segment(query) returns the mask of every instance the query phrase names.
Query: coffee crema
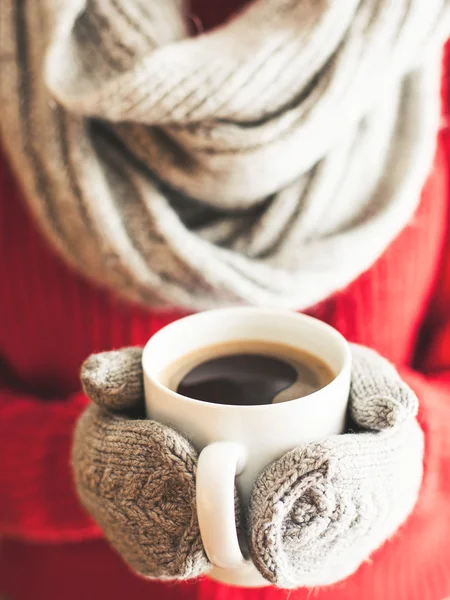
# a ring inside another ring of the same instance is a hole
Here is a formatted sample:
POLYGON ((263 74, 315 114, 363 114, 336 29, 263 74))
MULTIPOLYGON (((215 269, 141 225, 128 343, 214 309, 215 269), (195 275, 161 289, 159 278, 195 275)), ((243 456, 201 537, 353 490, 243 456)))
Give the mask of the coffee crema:
POLYGON ((203 347, 180 358, 167 368, 160 379, 162 384, 184 396, 209 403, 242 406, 261 405, 288 401, 303 397, 319 390, 329 384, 336 377, 330 366, 320 358, 304 350, 280 343, 254 340, 219 343, 203 347))

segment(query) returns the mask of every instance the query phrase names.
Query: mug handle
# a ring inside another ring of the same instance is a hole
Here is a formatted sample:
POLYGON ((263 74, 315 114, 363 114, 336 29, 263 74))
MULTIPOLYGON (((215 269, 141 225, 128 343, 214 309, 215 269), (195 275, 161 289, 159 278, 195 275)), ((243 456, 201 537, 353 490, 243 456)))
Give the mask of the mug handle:
POLYGON ((235 522, 235 477, 241 473, 245 465, 246 459, 246 451, 242 445, 234 442, 215 442, 202 450, 198 460, 196 490, 198 519, 201 536, 206 553, 213 566, 224 569, 233 569, 243 566, 246 561, 240 549, 235 522))

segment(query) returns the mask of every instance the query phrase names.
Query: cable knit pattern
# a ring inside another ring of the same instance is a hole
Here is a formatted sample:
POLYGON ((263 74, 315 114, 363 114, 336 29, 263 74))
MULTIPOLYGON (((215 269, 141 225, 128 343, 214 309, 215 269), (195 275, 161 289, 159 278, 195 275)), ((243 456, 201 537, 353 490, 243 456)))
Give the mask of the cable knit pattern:
POLYGON ((357 346, 353 346, 354 362, 350 403, 350 412, 358 428, 378 430, 336 436, 293 450, 271 465, 259 476, 252 493, 249 518, 249 537, 253 560, 264 577, 280 587, 321 586, 340 581, 354 572, 406 519, 416 502, 422 475, 423 435, 416 421, 417 399, 411 390, 403 383, 393 367, 373 351, 357 346))
POLYGON ((449 29, 449 0, 257 0, 222 27, 190 39, 180 0, 2 0, 0 51, 2 66, 0 71, 1 133, 35 216, 56 247, 79 271, 143 304, 169 304, 195 309, 241 302, 301 309, 312 305, 345 286, 370 267, 412 217, 432 161, 439 118, 439 51, 449 29))
POLYGON ((143 380, 140 365, 140 350, 131 348, 118 352, 103 353, 89 358, 82 371, 83 388, 91 393, 91 398, 101 406, 93 404, 86 409, 77 426, 74 440, 73 461, 76 484, 82 502, 103 529, 108 540, 134 570, 147 577, 162 579, 185 579, 195 577, 208 570, 210 566, 203 548, 197 519, 195 499, 195 484, 197 453, 190 443, 176 431, 150 420, 131 418, 125 414, 108 410, 108 405, 115 410, 131 409, 131 398, 143 408, 143 397, 138 393, 143 380))

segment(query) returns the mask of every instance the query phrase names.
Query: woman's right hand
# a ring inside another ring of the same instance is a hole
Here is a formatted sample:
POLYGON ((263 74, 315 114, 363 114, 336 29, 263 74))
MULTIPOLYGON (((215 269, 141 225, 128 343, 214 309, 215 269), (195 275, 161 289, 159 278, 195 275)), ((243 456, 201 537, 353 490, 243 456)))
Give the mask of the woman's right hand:
POLYGON ((210 566, 202 544, 196 513, 195 484, 198 453, 185 438, 170 428, 145 418, 141 357, 142 348, 128 348, 121 350, 93 355, 84 363, 81 374, 82 384, 92 403, 85 411, 77 424, 72 457, 77 489, 83 504, 103 529, 107 539, 133 569, 143 576, 161 579, 189 579, 205 573, 210 566))

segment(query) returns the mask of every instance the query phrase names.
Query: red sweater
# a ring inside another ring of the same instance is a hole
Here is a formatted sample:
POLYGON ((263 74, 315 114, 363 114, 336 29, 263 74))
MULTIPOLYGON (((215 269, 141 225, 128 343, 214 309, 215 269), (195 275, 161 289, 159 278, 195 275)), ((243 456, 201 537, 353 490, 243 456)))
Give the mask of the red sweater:
MULTIPOLYGON (((175 312, 162 316, 126 303, 75 275, 49 248, 29 216, 6 164, 0 160, 0 536, 0 590, 13 600, 81 600, 115 599, 190 600, 305 600, 312 592, 302 589, 288 593, 272 589, 246 591, 226 588, 206 579, 194 583, 177 585, 146 581, 133 575, 102 539, 100 531, 80 506, 73 487, 69 462, 71 440, 74 424, 87 401, 79 389, 78 373, 81 362, 92 352, 136 344, 143 345, 154 332, 181 314, 175 312)), ((425 474, 418 504, 408 522, 351 577, 342 583, 312 593, 317 600, 441 600, 450 595, 450 203, 449 183, 450 139, 445 125, 439 136, 436 160, 415 219, 370 270, 340 294, 309 311, 339 329, 348 339, 373 347, 396 364, 404 378, 416 391, 420 400, 420 421, 426 436, 425 474)), ((239 0, 218 3, 196 0, 197 9, 207 27, 218 21, 238 4, 239 0)), ((450 113, 445 73, 443 91, 445 116, 450 113)))

